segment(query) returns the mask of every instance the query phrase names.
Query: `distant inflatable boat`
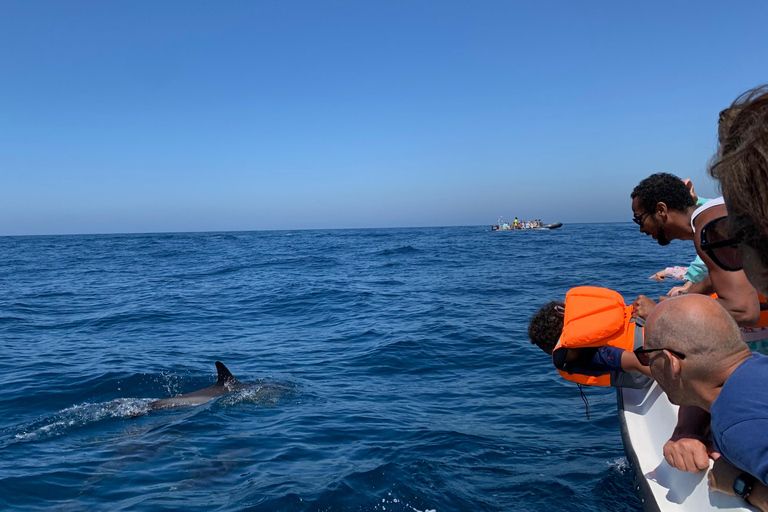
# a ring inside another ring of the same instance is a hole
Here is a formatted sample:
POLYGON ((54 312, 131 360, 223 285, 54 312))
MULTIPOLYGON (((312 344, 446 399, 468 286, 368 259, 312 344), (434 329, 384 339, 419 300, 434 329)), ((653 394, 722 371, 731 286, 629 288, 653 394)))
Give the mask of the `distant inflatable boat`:
POLYGON ((490 227, 494 231, 519 231, 542 230, 551 230, 559 228, 563 225, 561 222, 559 222, 541 226, 525 228, 523 227, 514 227, 510 224, 505 222, 503 223, 499 223, 490 227))

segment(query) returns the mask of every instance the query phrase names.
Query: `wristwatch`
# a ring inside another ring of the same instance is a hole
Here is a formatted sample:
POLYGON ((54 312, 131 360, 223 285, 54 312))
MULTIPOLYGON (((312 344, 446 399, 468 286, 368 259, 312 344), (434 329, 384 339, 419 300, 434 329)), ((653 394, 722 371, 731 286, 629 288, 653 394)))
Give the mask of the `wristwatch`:
POLYGON ((733 486, 733 490, 736 495, 747 501, 756 481, 756 478, 748 473, 742 472, 734 481, 733 486))

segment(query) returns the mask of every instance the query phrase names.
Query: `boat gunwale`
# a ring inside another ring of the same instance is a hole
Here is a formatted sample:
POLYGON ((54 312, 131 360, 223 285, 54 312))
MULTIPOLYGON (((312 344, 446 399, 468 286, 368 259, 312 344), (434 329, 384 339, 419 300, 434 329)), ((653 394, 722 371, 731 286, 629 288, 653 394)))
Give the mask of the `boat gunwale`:
POLYGON ((654 495, 647 480, 642 472, 638 457, 630 439, 629 432, 625 416, 624 401, 621 387, 616 389, 618 416, 622 441, 625 453, 631 469, 633 478, 633 489, 641 503, 644 512, 661 512, 654 495))

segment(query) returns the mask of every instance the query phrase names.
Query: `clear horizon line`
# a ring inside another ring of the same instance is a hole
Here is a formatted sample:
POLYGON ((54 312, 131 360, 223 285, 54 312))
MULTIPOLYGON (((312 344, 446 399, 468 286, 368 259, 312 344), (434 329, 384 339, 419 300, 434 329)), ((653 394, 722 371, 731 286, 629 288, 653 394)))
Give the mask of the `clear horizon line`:
MULTIPOLYGON (((309 231, 332 231, 355 230, 375 230, 398 229, 434 229, 457 228, 461 227, 468 228, 474 227, 479 228, 496 225, 497 224, 477 225, 474 224, 470 225, 423 226, 400 226, 378 227, 353 227, 331 228, 291 228, 269 229, 231 230, 211 230, 197 231, 193 230, 185 231, 151 231, 141 232, 127 231, 123 232, 69 233, 20 234, 14 234, 0 235, 0 238, 25 237, 79 236, 101 236, 134 235, 189 234, 218 233, 237 233, 270 232, 309 231)), ((600 222, 582 222, 562 223, 564 226, 569 224, 573 225, 586 224, 630 224, 632 221, 602 221, 600 222)))

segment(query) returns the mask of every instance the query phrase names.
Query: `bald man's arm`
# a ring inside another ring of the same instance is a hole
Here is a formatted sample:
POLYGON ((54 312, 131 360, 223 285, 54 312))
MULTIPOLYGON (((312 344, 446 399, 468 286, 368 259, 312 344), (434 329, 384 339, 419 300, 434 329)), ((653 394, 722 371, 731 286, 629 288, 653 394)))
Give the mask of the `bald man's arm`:
POLYGON ((680 406, 678 413, 678 422, 671 438, 663 447, 663 455, 670 466, 681 471, 692 472, 699 472, 709 468, 709 457, 706 444, 706 437, 709 430, 710 417, 709 413, 695 406, 680 406))
MULTIPOLYGON (((712 457, 714 461, 713 467, 708 474, 708 481, 710 490, 730 495, 735 495, 733 488, 734 481, 742 472, 742 470, 732 465, 723 457, 718 453, 712 453, 712 457)), ((747 499, 748 503, 762 511, 768 511, 768 486, 763 485, 759 480, 754 483, 753 488, 747 499)))
POLYGON ((701 249, 701 230, 709 221, 726 214, 724 206, 718 206, 704 212, 695 219, 695 232, 694 241, 697 252, 708 268, 710 282, 719 302, 731 315, 740 327, 751 327, 758 324, 760 313, 759 299, 757 293, 747 279, 743 271, 734 272, 723 270, 705 253, 701 249))

